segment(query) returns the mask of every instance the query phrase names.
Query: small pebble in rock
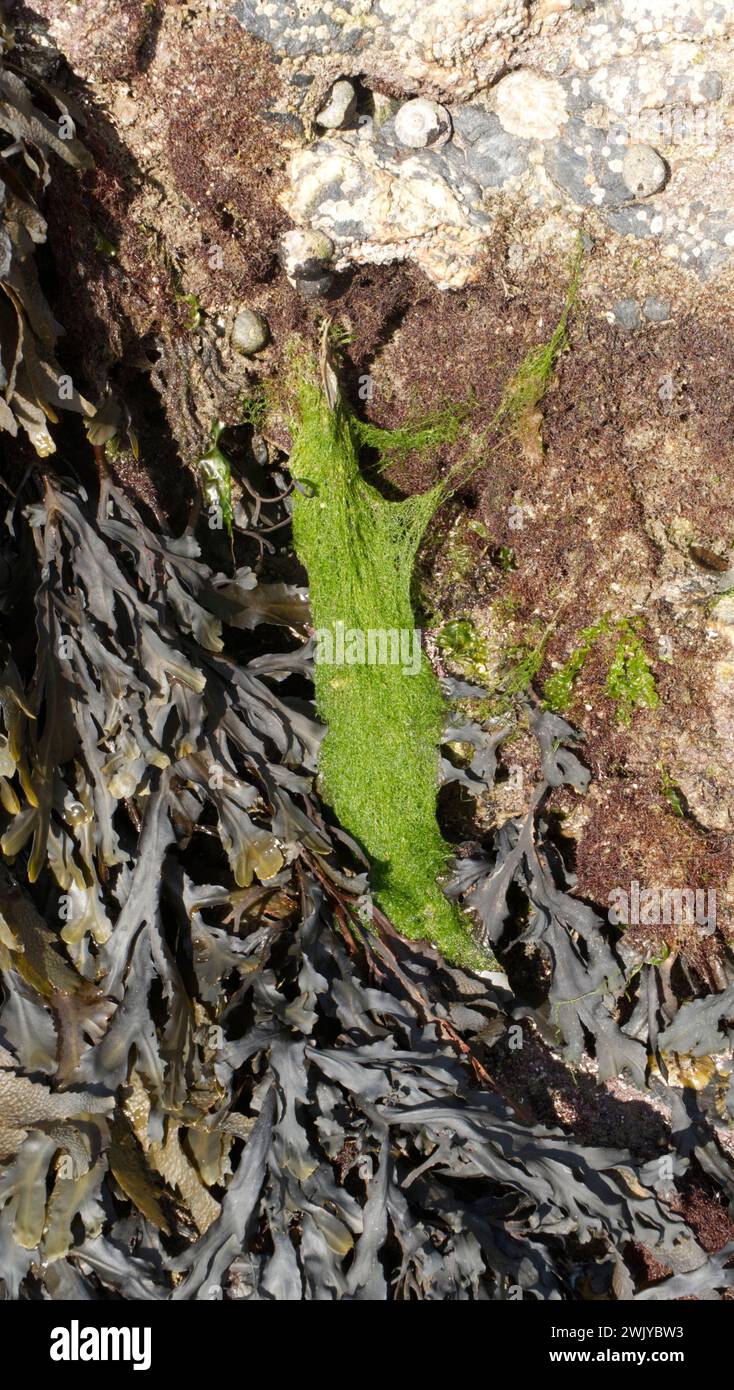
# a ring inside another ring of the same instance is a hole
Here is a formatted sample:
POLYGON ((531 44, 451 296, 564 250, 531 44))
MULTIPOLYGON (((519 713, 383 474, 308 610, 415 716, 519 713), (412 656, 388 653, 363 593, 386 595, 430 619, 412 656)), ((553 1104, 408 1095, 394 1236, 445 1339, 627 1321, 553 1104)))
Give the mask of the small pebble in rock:
POLYGON ((304 298, 311 299, 325 296, 331 288, 334 282, 334 277, 330 272, 319 276, 306 278, 300 277, 295 280, 295 287, 304 298))
POLYGON ((652 296, 648 296, 645 300, 643 306, 643 313, 646 319, 652 322, 663 322, 669 320, 672 316, 672 312, 671 305, 669 301, 652 296))
POLYGON ((625 185, 635 197, 647 197, 661 190, 666 184, 668 173, 665 162, 653 147, 645 144, 630 145, 624 156, 622 170, 625 185))
POLYGON ((356 94, 353 84, 346 79, 340 79, 333 84, 327 103, 317 114, 316 121, 319 126, 326 129, 339 129, 349 124, 354 114, 356 106, 356 94))
POLYGON ((395 117, 395 136, 401 145, 411 148, 423 148, 447 140, 451 132, 451 119, 445 107, 423 98, 417 98, 405 102, 400 108, 395 117))
POLYGON ((258 313, 247 308, 243 308, 238 312, 233 326, 231 338, 233 346, 246 355, 251 355, 257 353, 265 347, 269 338, 268 322, 258 313))
POLYGON ((294 229, 284 235, 281 242, 281 259, 286 274, 291 281, 317 279, 324 276, 326 268, 333 257, 334 247, 329 237, 322 231, 294 229))
POLYGON ((635 300, 631 299, 624 299, 616 302, 613 306, 614 316, 618 324, 629 331, 633 331, 639 327, 641 322, 639 306, 635 300))

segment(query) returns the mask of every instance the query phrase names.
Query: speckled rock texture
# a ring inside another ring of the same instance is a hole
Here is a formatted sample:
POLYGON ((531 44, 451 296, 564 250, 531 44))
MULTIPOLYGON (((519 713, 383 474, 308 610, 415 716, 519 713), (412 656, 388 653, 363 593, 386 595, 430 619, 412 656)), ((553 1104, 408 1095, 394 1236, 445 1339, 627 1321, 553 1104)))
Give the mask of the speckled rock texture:
POLYGON ((394 119, 378 125, 366 103, 357 131, 310 142, 294 154, 284 206, 292 219, 324 228, 335 240, 343 264, 412 259, 442 288, 458 288, 476 276, 488 235, 510 205, 562 213, 569 221, 596 215, 618 236, 654 240, 662 255, 707 278, 729 263, 734 247, 734 141, 732 137, 730 56, 734 25, 734 0, 611 0, 578 8, 569 0, 525 4, 504 0, 456 0, 414 8, 401 2, 343 7, 326 3, 314 13, 310 5, 268 0, 243 0, 234 10, 246 29, 271 44, 290 74, 292 102, 308 119, 309 103, 336 70, 360 76, 365 85, 407 95, 438 96, 449 104, 455 137, 438 148, 409 154, 396 146, 394 119))
POLYGON ((527 30, 530 20, 526 0, 433 0, 419 5, 407 4, 402 0, 355 0, 347 6, 330 0, 315 6, 308 0, 238 0, 234 12, 250 33, 271 45, 297 72, 316 72, 328 65, 336 65, 344 73, 373 74, 394 83, 407 92, 419 86, 424 92, 460 100, 485 86, 497 76, 512 50, 513 42, 527 30))

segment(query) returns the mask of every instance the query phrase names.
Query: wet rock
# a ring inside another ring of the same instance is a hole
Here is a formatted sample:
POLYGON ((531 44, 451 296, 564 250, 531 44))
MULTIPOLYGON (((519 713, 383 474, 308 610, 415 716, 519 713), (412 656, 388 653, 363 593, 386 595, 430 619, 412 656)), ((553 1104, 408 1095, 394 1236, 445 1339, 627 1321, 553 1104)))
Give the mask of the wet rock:
POLYGON ((648 197, 660 191, 666 184, 668 175, 667 166, 656 150, 650 145, 639 144, 630 146, 624 156, 622 172, 625 185, 633 196, 639 198, 648 197))
POLYGON ((649 209, 642 209, 637 204, 627 207, 610 209, 608 216, 609 225, 623 236, 628 236, 641 239, 659 235, 658 226, 664 225, 663 218, 656 205, 651 205, 649 209))
POLYGON ((647 296, 643 304, 643 313, 645 318, 651 322, 663 322, 667 321, 671 318, 672 314, 671 304, 668 300, 659 298, 655 296, 647 296))
POLYGON ((449 160, 438 150, 404 151, 382 139, 364 140, 355 132, 337 139, 320 141, 293 156, 290 168, 290 188, 284 204, 293 220, 302 223, 314 221, 327 230, 336 248, 334 269, 345 269, 351 262, 380 264, 411 257, 440 288, 456 288, 468 282, 476 271, 491 221, 482 208, 482 187, 468 175, 464 154, 455 150, 449 160))
POLYGON ((723 89, 723 82, 719 73, 714 71, 709 71, 704 74, 699 84, 699 91, 702 99, 713 102, 718 100, 721 97, 723 89))
POLYGON ((573 116, 564 128, 563 136, 560 140, 548 143, 544 149, 545 167, 550 177, 579 205, 601 208, 614 208, 629 200, 629 192, 621 175, 621 160, 615 160, 609 143, 610 133, 589 126, 581 119, 573 116))
POLYGON ((616 322, 627 331, 634 331, 640 327, 641 321, 640 310, 636 301, 628 298, 616 301, 612 308, 616 322))
POLYGON ((246 355, 252 355, 262 350, 267 344, 269 340, 269 329, 266 319, 258 313, 248 308, 242 308, 236 316, 232 331, 231 340, 234 347, 246 355))
POLYGON ((459 135, 464 151, 467 170, 482 188, 499 187, 521 176, 528 166, 530 143, 513 137, 504 131, 496 115, 467 107, 457 109, 453 114, 455 138, 459 135))
POLYGON ((270 462, 270 455, 267 441, 262 434, 255 432, 252 436, 250 446, 253 457, 255 461, 259 466, 264 467, 268 466, 270 462))
POLYGON ((319 126, 326 129, 340 129, 349 124, 354 117, 357 99, 355 89, 352 83, 346 79, 339 79, 332 87, 327 103, 318 113, 316 120, 319 126))
POLYGON ((295 281, 295 287, 301 296, 306 299, 313 299, 325 297, 333 287, 334 281, 334 275, 328 272, 319 276, 311 278, 298 277, 295 281))
POLYGON ((583 150, 572 143, 563 140, 555 143, 548 148, 545 158, 545 167, 551 179, 570 196, 575 203, 588 206, 591 202, 591 190, 589 176, 589 162, 583 150))
POLYGON ((437 103, 419 98, 404 103, 397 112, 394 121, 394 130, 397 141, 404 147, 416 149, 434 145, 449 138, 451 130, 451 119, 447 110, 437 103))

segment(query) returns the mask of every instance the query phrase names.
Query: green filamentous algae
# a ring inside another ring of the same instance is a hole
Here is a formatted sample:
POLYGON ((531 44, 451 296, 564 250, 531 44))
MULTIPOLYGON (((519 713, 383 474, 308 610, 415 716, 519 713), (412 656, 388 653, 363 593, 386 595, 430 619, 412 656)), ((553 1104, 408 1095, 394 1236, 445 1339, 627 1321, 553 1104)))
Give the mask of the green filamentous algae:
MULTIPOLYGON (((317 711, 327 727, 320 763, 323 791, 342 825, 356 838, 370 859, 376 902, 405 936, 430 939, 451 959, 475 966, 483 962, 464 917, 445 897, 440 885, 451 854, 436 821, 440 740, 447 709, 437 680, 414 638, 415 622, 411 601, 411 580, 417 551, 427 526, 446 493, 443 485, 401 501, 387 501, 362 475, 358 453, 365 442, 389 456, 392 436, 363 425, 348 412, 337 393, 332 407, 322 386, 312 379, 300 383, 290 469, 299 486, 294 495, 294 537, 297 553, 308 572, 312 615, 323 652, 337 660, 316 660, 317 711), (366 642, 373 633, 373 658, 349 662, 350 644, 366 642), (346 643, 346 659, 338 663, 346 643)), ((440 428, 451 438, 458 421, 448 413, 440 428)))

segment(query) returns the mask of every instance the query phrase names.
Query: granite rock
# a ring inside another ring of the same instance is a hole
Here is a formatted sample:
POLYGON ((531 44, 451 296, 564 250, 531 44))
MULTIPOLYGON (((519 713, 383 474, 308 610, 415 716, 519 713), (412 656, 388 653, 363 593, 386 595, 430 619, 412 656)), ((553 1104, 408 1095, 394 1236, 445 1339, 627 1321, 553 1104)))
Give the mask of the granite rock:
POLYGON ((295 148, 291 164, 291 184, 282 201, 293 220, 333 234, 341 269, 351 263, 413 259, 441 287, 458 287, 474 278, 497 219, 523 207, 563 215, 573 228, 584 210, 599 217, 611 235, 656 242, 663 257, 709 280, 730 264, 734 247, 734 129, 726 114, 734 96, 734 74, 730 76, 729 46, 734 30, 734 0, 608 0, 602 5, 576 5, 570 0, 440 0, 409 10, 401 4, 362 0, 346 9, 326 0, 316 10, 305 0, 242 0, 234 10, 250 32, 267 41, 295 74, 315 80, 297 89, 305 102, 327 99, 332 66, 375 88, 375 118, 295 148), (451 121, 428 123, 415 146, 406 145, 400 111, 438 112, 445 102, 451 121), (395 110, 390 104, 398 91, 414 98, 395 110))

